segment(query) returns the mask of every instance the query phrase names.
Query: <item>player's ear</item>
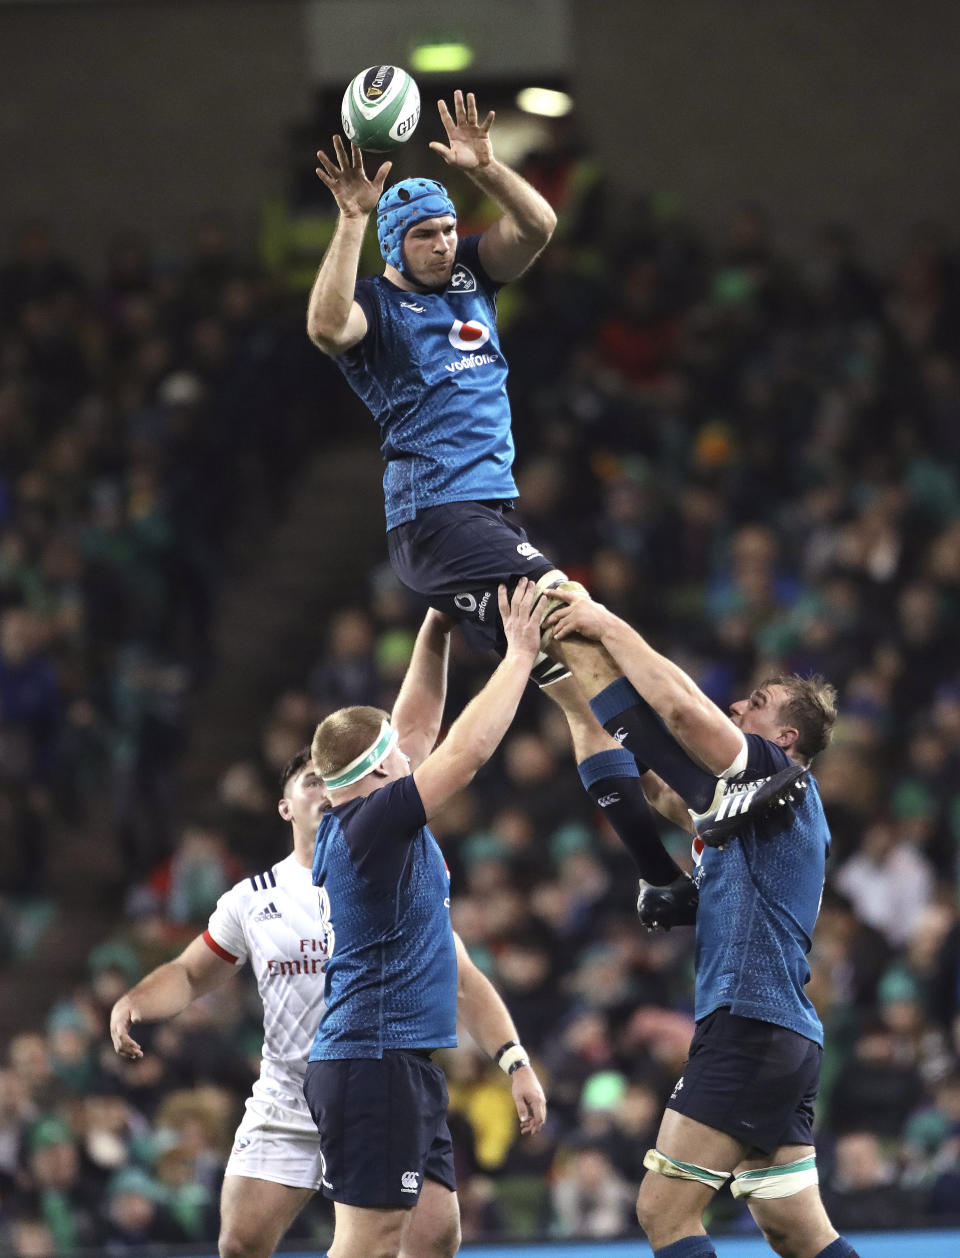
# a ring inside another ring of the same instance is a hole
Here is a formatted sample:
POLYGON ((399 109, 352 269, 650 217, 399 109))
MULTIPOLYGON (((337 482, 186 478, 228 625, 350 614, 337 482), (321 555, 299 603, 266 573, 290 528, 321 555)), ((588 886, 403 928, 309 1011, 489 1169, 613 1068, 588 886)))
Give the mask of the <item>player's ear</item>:
POLYGON ((777 737, 777 742, 785 751, 789 751, 796 743, 799 737, 799 731, 793 727, 782 727, 777 737))
POLYGON ((284 797, 278 801, 277 807, 279 814, 284 821, 291 822, 293 819, 291 806, 289 801, 284 797))

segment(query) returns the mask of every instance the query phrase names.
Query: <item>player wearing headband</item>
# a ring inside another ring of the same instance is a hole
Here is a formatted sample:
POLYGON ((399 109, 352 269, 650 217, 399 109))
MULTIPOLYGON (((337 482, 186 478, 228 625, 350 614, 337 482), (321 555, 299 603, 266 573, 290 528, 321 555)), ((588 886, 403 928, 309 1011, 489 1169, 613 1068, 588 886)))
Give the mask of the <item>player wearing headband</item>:
MULTIPOLYGON (((459 1242, 459 1217, 444 1075, 429 1057, 435 1050, 456 1045, 457 959, 450 919, 449 871, 426 822, 465 786, 493 753, 513 719, 539 645, 540 632, 534 584, 521 579, 510 601, 502 585, 497 593, 508 646, 502 662, 431 753, 433 735, 411 725, 406 732, 396 729, 383 710, 353 706, 333 713, 317 727, 312 746, 313 765, 322 776, 332 804, 317 833, 312 877, 318 891, 321 934, 328 957, 324 1011, 310 1054, 303 1090, 320 1134, 323 1163, 322 1192, 335 1202, 336 1223, 332 1250, 338 1258, 392 1258, 404 1248, 408 1214, 429 1185, 434 1217, 446 1220, 451 1246, 436 1252, 453 1254, 459 1242)), ((493 1053, 526 1098, 525 1130, 537 1130, 545 1117, 543 1097, 522 1047, 509 1036, 493 1053)))
MULTIPOLYGON (((290 760, 281 773, 279 813, 291 826, 293 852, 261 873, 244 879, 221 897, 207 927, 176 959, 155 969, 116 1002, 111 1015, 111 1034, 117 1054, 136 1061, 144 1052, 133 1036, 134 1024, 171 1019, 204 994, 229 980, 249 960, 263 1005, 264 1038, 260 1073, 248 1100, 225 1171, 221 1196, 219 1252, 223 1258, 269 1258, 301 1210, 320 1187, 323 1174, 320 1138, 302 1092, 307 1058, 322 1011, 327 952, 318 928, 318 896, 311 877, 315 835, 329 798, 306 747, 290 760)), ((424 758, 439 733, 444 700, 449 622, 431 610, 422 625, 390 721, 414 756, 424 758)), ((477 969, 456 937, 458 1017, 477 1045, 508 1070, 520 1046, 502 1051, 517 1035, 507 1008, 488 979, 477 969)), ((426 1186, 404 1234, 404 1258, 442 1258, 455 1250, 456 1231, 449 1217, 449 1192, 431 1180, 426 1186)), ((544 1097, 532 1068, 516 1068, 510 1082, 524 1133, 535 1133, 543 1119, 544 1097)))

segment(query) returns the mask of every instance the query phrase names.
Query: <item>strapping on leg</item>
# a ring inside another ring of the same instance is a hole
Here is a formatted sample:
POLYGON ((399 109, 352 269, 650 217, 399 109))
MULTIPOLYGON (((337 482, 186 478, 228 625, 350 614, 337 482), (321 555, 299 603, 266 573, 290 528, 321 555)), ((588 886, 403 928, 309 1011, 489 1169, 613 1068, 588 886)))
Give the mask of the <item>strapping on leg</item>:
MULTIPOLYGON (((571 591, 580 591, 587 595, 585 587, 579 582, 572 581, 560 570, 555 569, 545 574, 537 581, 535 589, 538 596, 538 604, 541 599, 545 599, 545 608, 542 619, 546 618, 552 612, 567 605, 562 600, 549 598, 549 590, 560 588, 571 591)), ((541 633, 541 647, 547 646, 552 637, 552 627, 545 627, 541 633)))
POLYGON ((809 1187, 817 1185, 819 1181, 815 1155, 810 1155, 790 1163, 742 1172, 736 1175, 730 1189, 735 1198, 777 1199, 792 1196, 809 1187))
POLYGON ((697 1182, 714 1190, 720 1190, 730 1177, 730 1173, 717 1171, 692 1163, 675 1160, 654 1149, 649 1149, 643 1159, 644 1167, 667 1177, 697 1182))

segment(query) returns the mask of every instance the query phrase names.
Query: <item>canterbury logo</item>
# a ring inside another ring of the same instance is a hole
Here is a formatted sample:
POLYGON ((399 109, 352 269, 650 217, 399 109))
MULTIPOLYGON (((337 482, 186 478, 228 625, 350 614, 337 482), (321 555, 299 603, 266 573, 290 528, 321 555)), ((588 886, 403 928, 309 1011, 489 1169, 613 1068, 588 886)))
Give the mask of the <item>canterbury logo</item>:
POLYGON ((401 1178, 401 1191, 415 1194, 418 1190, 419 1173, 414 1171, 407 1171, 402 1173, 401 1178))
POLYGON ((628 729, 621 727, 614 732, 613 736, 618 743, 622 744, 628 738, 628 729))
POLYGON ((617 791, 598 797, 597 803, 602 809, 619 802, 621 797, 617 791))

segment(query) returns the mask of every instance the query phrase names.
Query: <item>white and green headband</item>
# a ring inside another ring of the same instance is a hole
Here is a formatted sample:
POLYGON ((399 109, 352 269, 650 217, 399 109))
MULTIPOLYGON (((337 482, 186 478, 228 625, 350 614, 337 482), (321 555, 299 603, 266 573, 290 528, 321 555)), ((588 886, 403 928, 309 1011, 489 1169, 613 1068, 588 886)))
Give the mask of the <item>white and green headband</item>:
POLYGON ((339 771, 336 775, 323 778, 324 784, 329 790, 336 790, 352 785, 379 767, 397 744, 398 738, 397 732, 391 725, 388 719, 384 717, 377 737, 371 746, 339 771))

